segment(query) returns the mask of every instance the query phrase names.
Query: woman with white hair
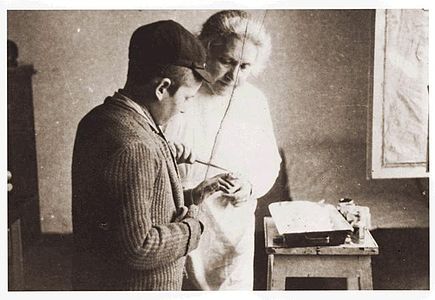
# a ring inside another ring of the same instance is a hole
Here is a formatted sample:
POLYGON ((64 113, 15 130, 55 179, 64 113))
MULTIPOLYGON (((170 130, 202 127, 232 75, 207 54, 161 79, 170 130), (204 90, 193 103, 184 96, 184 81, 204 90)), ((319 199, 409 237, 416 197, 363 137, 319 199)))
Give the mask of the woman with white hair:
MULTIPOLYGON (((208 51, 206 69, 215 78, 212 83, 203 85, 198 93, 189 105, 190 109, 173 120, 166 128, 167 137, 176 144, 180 153, 181 144, 191 149, 197 159, 219 166, 231 171, 234 175, 232 194, 217 193, 204 200, 200 205, 200 219, 204 224, 204 231, 197 249, 190 254, 186 261, 187 278, 184 285, 185 289, 213 290, 253 290, 253 266, 255 219, 254 214, 258 198, 264 195, 272 186, 279 172, 280 159, 273 131, 267 100, 261 91, 246 81, 250 76, 259 74, 267 62, 271 48, 270 38, 260 23, 253 20, 246 12, 237 10, 219 12, 213 15, 204 23, 199 38, 208 51)), ((197 163, 180 165, 180 175, 185 188, 193 187, 205 179, 222 172, 216 168, 197 163)))

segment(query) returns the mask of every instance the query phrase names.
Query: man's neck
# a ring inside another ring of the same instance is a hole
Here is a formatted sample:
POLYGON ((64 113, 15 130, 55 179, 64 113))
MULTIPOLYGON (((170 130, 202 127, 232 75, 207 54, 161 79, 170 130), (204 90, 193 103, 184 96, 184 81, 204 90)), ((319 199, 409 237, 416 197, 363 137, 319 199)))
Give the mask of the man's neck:
POLYGON ((144 96, 134 92, 130 89, 126 87, 122 88, 124 89, 121 89, 122 94, 132 100, 136 103, 142 107, 146 105, 143 104, 147 101, 144 101, 144 96))
POLYGON ((141 108, 149 112, 149 113, 153 119, 153 120, 157 126, 160 125, 159 122, 158 114, 155 112, 157 111, 155 105, 153 105, 152 101, 148 101, 146 97, 129 89, 126 86, 125 88, 121 90, 122 94, 127 97, 131 100, 138 104, 141 108))

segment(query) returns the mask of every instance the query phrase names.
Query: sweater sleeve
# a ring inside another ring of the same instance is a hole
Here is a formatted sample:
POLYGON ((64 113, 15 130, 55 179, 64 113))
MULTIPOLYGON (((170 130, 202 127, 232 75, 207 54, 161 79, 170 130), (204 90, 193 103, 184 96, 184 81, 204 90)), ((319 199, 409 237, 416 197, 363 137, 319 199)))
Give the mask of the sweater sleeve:
MULTIPOLYGON (((151 204, 153 197, 163 198, 168 191, 156 187, 158 177, 159 161, 155 154, 142 143, 127 145, 123 150, 114 157, 109 165, 106 173, 109 184, 111 196, 119 203, 117 214, 119 222, 119 227, 116 231, 116 237, 119 242, 121 259, 125 260, 128 265, 135 269, 153 269, 177 260, 197 247, 201 231, 199 221, 195 219, 186 219, 180 222, 153 225, 151 209, 151 204)), ((159 210, 164 211, 165 201, 157 201, 156 205, 159 210)))
POLYGON ((185 189, 183 192, 184 196, 184 200, 185 206, 189 206, 193 204, 195 204, 192 193, 193 189, 185 189))

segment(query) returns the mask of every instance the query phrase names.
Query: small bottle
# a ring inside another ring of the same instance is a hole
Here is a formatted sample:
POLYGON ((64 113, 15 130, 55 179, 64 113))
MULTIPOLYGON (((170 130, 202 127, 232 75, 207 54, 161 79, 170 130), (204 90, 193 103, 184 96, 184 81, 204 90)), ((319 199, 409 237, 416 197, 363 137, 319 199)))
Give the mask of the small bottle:
POLYGON ((351 244, 352 242, 351 235, 349 234, 347 235, 346 236, 344 243, 347 244, 351 244))
POLYGON ((341 198, 337 207, 338 210, 343 216, 349 224, 353 227, 353 231, 350 235, 351 242, 354 243, 359 243, 359 238, 360 230, 359 226, 360 216, 357 210, 357 206, 356 206, 354 201, 350 198, 341 198))
POLYGON ((360 211, 356 211, 352 213, 352 218, 353 218, 352 222, 350 222, 354 230, 351 236, 352 238, 352 242, 356 244, 358 244, 362 242, 364 238, 363 236, 364 234, 364 229, 361 225, 361 216, 359 212, 360 211))
POLYGON ((360 218, 359 227, 359 244, 364 243, 366 235, 366 231, 371 227, 371 222, 370 211, 369 207, 363 206, 358 206, 358 210, 360 218))

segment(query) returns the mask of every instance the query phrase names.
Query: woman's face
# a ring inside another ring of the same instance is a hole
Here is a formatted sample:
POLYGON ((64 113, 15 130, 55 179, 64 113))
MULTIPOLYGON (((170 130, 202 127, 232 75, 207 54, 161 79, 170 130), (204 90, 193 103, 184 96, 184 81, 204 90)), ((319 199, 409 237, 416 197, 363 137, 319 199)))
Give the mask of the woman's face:
POLYGON ((243 41, 236 38, 232 38, 221 44, 215 44, 210 47, 207 59, 207 69, 214 79, 214 82, 210 84, 211 87, 214 93, 220 95, 225 95, 231 92, 234 86, 242 84, 250 75, 252 66, 256 61, 258 51, 256 46, 250 41, 247 39, 243 45, 243 41))

